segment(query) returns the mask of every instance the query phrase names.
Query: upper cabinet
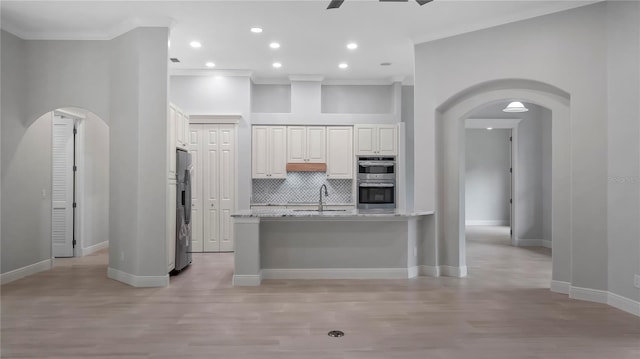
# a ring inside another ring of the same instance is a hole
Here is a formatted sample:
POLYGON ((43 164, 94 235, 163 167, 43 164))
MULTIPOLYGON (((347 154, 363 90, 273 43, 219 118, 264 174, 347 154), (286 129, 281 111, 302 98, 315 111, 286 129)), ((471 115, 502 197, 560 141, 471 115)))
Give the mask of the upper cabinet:
POLYGON ((397 155, 397 125, 355 125, 355 141, 356 155, 363 156, 393 156, 397 155))
POLYGON ((326 128, 323 126, 287 126, 287 163, 326 163, 326 128))
POLYGON ((169 104, 167 119, 168 130, 167 137, 168 145, 169 171, 168 175, 169 179, 175 179, 176 155, 176 148, 186 148, 188 143, 189 127, 189 122, 188 115, 183 111, 173 104, 169 104))
POLYGON ((253 126, 252 133, 252 178, 286 178, 287 148, 287 132, 285 126, 253 126))
POLYGON ((327 168, 326 177, 333 179, 349 179, 353 178, 353 128, 346 126, 337 126, 333 127, 326 127, 327 147, 327 168))

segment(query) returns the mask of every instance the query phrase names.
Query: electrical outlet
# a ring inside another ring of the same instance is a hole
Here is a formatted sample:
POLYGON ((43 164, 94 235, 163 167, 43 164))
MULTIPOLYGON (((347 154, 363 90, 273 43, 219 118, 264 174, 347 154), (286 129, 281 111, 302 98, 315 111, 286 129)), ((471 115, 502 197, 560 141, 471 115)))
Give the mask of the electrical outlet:
POLYGON ((640 288, 640 275, 636 275, 638 274, 634 275, 634 285, 636 288, 640 288))

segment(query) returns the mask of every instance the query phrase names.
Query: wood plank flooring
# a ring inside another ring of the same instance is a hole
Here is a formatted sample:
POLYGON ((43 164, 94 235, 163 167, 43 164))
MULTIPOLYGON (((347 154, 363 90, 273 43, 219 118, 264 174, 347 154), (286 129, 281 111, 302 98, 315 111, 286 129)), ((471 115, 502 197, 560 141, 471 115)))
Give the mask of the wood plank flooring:
POLYGON ((172 279, 170 287, 137 289, 106 278, 107 255, 105 251, 88 257, 57 261, 55 269, 1 286, 1 356, 5 358, 311 358, 344 359, 403 358, 429 359, 468 358, 482 359, 587 358, 640 359, 640 319, 605 305, 579 301, 549 291, 551 259, 549 250, 544 248, 516 248, 509 246, 508 230, 497 227, 470 227, 468 231, 468 259, 469 277, 464 279, 423 277, 407 280, 269 280, 259 287, 231 287, 233 254, 195 254, 193 266, 172 279), (329 338, 326 333, 334 329, 345 331, 343 338, 329 338))

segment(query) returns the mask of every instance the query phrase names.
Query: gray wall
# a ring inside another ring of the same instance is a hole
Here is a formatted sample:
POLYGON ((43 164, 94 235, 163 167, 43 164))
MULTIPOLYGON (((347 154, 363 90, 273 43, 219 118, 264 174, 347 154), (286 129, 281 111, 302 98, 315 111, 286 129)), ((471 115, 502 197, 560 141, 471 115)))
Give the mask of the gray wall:
POLYGON ((389 85, 322 85, 321 90, 321 113, 362 113, 369 114, 392 113, 394 110, 393 86, 389 85))
MULTIPOLYGON (((2 31, 2 199, 2 273, 51 258, 50 226, 45 222, 51 211, 41 206, 51 198, 41 199, 41 189, 50 183, 50 165, 40 173, 35 170, 41 166, 26 162, 24 170, 33 175, 31 179, 43 184, 31 188, 4 179, 21 178, 23 171, 11 166, 16 162, 22 162, 21 143, 30 140, 32 123, 43 114, 61 107, 77 107, 91 111, 108 123, 110 128, 110 211, 109 215, 110 253, 110 267, 132 275, 157 277, 159 284, 167 278, 165 248, 166 143, 157 139, 166 139, 167 75, 167 50, 168 28, 139 28, 110 41, 23 41, 2 31), (40 235, 21 228, 24 218, 30 218, 31 228, 40 228, 40 235), (29 213, 18 220, 10 220, 13 213, 29 213), (47 211, 41 220, 34 214, 47 211)), ((29 159, 39 154, 30 147, 29 159)))
POLYGON ((511 177, 509 172, 510 164, 510 151, 509 138, 511 131, 506 129, 495 129, 490 131, 485 129, 466 129, 466 153, 465 157, 466 175, 465 193, 466 199, 465 214, 467 224, 474 225, 510 225, 510 208, 509 201, 511 190, 511 177))
MULTIPOLYGON (((637 153, 637 138, 630 139, 631 150, 626 151, 609 140, 608 133, 637 132, 638 107, 608 106, 607 90, 627 93, 623 98, 636 99, 626 103, 638 104, 637 81, 637 75, 638 53, 638 4, 634 2, 606 2, 419 45, 415 47, 416 59, 415 87, 416 95, 416 129, 423 141, 415 144, 415 154, 425 154, 422 160, 416 162, 416 182, 423 185, 416 192, 416 208, 421 209, 436 209, 436 162, 435 149, 437 108, 464 91, 494 80, 509 79, 528 79, 551 85, 570 93, 570 118, 561 124, 553 120, 554 184, 570 180, 570 237, 554 238, 554 280, 566 281, 577 287, 607 290, 610 276, 615 273, 618 283, 612 283, 612 290, 638 299, 637 289, 632 288, 633 271, 638 269, 637 236, 614 232, 606 222, 614 217, 610 213, 634 213, 637 204, 628 203, 615 210, 608 200, 613 193, 637 199, 637 185, 611 183, 607 173, 612 158, 623 159, 629 153, 637 153), (562 239, 563 246, 570 241, 570 256, 564 255, 570 272, 556 271, 555 255, 556 243, 562 239), (622 253, 611 274, 608 251, 612 244, 622 253), (611 41, 615 36, 611 27, 624 31, 631 48, 611 41), (556 139, 556 126, 569 126, 570 135, 556 139), (570 147, 568 157, 555 157, 559 144, 570 147), (616 57, 616 49, 628 56, 620 56, 615 65, 607 67, 607 60, 616 57), (556 169, 570 168, 570 176, 558 176, 556 169), (607 11, 615 11, 626 16, 607 18, 607 11), (625 107, 623 116, 613 117, 613 111, 625 107), (635 125, 625 121, 636 121, 635 125)), ((638 216, 632 219, 622 219, 617 228, 637 228, 638 216)), ((455 264, 455 253, 448 253, 442 260, 455 264)), ((456 209, 439 214, 445 217, 456 216, 456 209)), ((554 219, 558 216, 554 192, 554 219)), ((457 224, 445 221, 448 228, 457 224)), ((620 172, 629 166, 620 165, 620 172)))
POLYGON ((261 84, 252 84, 251 89, 251 108, 253 112, 276 113, 287 113, 291 112, 291 85, 261 84))
POLYGON ((413 150, 415 141, 414 122, 414 86, 402 86, 401 93, 401 122, 405 123, 405 131, 406 135, 405 140, 405 157, 406 181, 405 185, 406 195, 406 208, 409 210, 413 209, 414 205, 414 161, 415 159, 413 150))
POLYGON ((109 127, 99 118, 95 114, 89 113, 83 123, 84 129, 84 140, 85 144, 84 163, 79 165, 84 169, 84 203, 80 204, 83 215, 82 244, 84 249, 109 240, 109 127))
POLYGON ((608 269, 609 291, 640 302, 640 290, 633 288, 633 274, 640 274, 640 104, 640 4, 636 2, 607 6, 608 50, 607 117, 608 154, 607 201, 599 205, 607 207, 608 232, 608 269))
POLYGON ((552 225, 553 221, 552 200, 552 132, 552 116, 551 111, 545 108, 538 107, 539 119, 541 121, 542 129, 542 215, 542 239, 546 241, 552 241, 552 225))

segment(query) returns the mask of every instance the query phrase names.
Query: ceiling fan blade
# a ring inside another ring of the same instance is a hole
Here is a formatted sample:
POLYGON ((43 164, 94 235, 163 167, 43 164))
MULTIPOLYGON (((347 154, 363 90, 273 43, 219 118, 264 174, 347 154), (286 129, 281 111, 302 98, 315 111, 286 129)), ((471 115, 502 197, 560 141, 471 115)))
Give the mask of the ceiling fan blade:
POLYGON ((422 6, 423 5, 424 5, 433 1, 434 0, 416 0, 417 3, 422 6))
POLYGON ((341 6, 344 1, 345 0, 332 0, 327 8, 327 9, 331 9, 338 8, 341 6))

